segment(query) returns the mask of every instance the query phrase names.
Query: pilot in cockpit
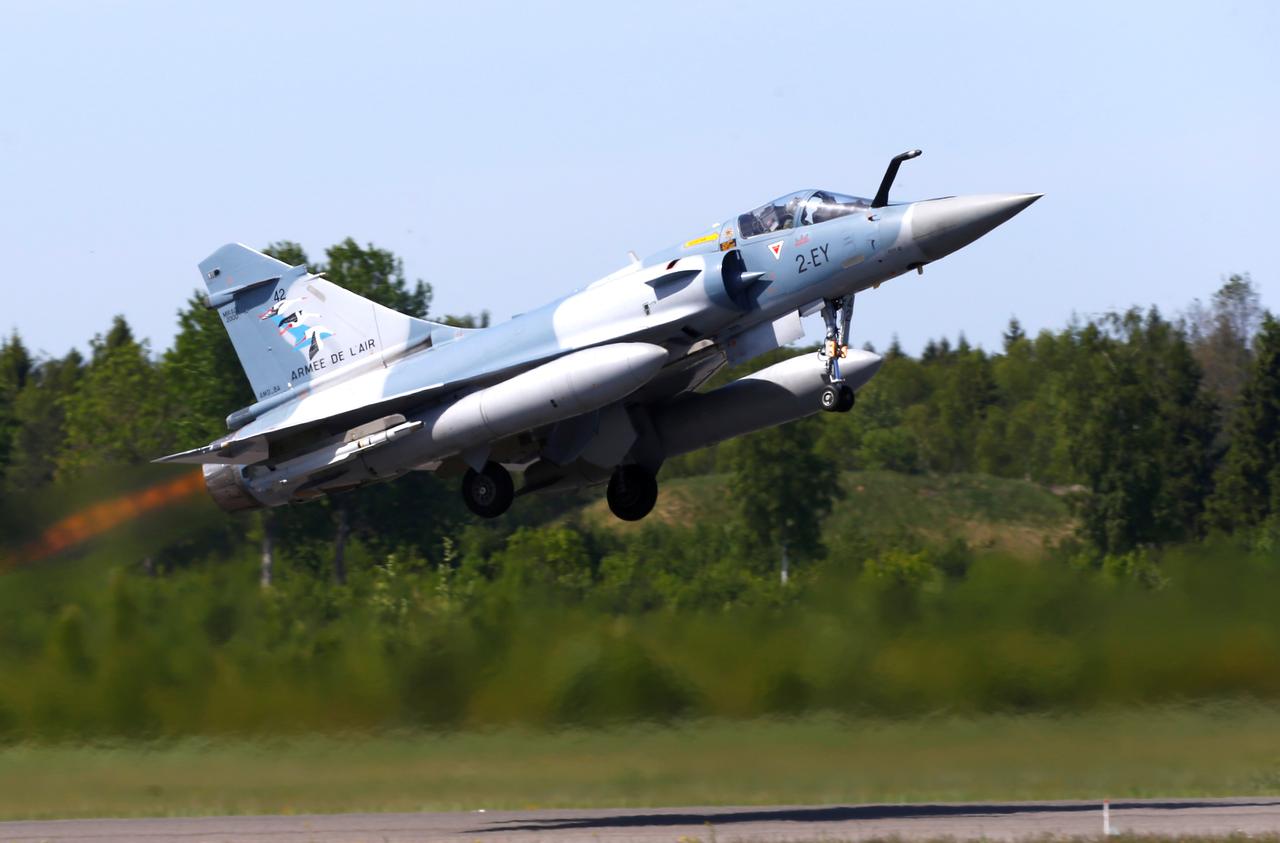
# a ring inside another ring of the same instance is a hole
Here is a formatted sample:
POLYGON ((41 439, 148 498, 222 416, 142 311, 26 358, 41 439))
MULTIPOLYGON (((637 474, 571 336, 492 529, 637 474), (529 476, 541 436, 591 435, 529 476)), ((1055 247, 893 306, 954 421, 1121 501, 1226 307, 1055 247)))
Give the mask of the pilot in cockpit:
POLYGON ((795 194, 776 200, 748 213, 741 215, 739 219, 739 227, 743 236, 747 237, 783 231, 793 228, 797 222, 796 216, 800 208, 800 203, 804 194, 795 194))
POLYGON ((781 225, 779 216, 778 208, 771 204, 765 206, 756 214, 757 224, 758 233, 769 233, 778 230, 781 225))
POLYGON ((783 209, 779 221, 779 230, 786 230, 795 227, 796 213, 801 199, 797 196, 793 196, 786 204, 783 209))
POLYGON ((795 223, 795 215, 799 200, 794 197, 783 206, 779 206, 771 204, 765 206, 762 210, 760 221, 764 232, 769 233, 786 230, 793 228, 795 223))

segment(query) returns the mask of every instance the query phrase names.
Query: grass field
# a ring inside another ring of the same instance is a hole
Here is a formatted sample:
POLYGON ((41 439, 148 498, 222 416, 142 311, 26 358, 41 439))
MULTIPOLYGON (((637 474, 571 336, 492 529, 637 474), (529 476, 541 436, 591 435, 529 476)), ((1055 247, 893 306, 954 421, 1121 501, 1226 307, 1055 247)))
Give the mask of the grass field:
POLYGON ((965 719, 717 721, 593 731, 511 731, 438 735, 414 733, 359 737, 58 746, 18 745, 0 750, 0 818, 178 815, 705 805, 1222 796, 1280 794, 1280 709, 1253 705, 1223 704, 1059 717, 991 716, 965 719))

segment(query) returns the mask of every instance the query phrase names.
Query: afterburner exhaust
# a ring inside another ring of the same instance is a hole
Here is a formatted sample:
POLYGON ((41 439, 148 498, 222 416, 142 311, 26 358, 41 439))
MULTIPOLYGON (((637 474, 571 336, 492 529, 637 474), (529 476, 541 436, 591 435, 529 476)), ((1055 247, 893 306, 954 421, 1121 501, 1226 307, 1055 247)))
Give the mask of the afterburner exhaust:
POLYGON ((263 508, 265 505, 250 493, 244 483, 243 466, 223 464, 206 464, 202 466, 205 485, 208 493, 217 506, 226 511, 233 512, 263 508))

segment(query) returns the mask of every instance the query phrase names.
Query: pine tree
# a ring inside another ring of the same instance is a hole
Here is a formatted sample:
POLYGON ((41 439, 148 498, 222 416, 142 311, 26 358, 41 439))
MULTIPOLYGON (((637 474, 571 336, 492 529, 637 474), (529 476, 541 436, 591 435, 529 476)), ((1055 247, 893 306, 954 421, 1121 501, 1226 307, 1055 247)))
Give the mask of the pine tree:
POLYGON ((961 334, 955 351, 945 350, 924 365, 932 387, 927 405, 906 416, 908 424, 916 435, 922 457, 928 469, 943 472, 968 471, 974 468, 976 435, 996 397, 990 358, 982 351, 973 349, 961 334))
POLYGON ((62 446, 65 433, 65 408, 83 373, 84 360, 78 351, 72 350, 65 358, 42 361, 36 368, 14 404, 15 429, 9 466, 5 476, 5 486, 11 493, 27 493, 53 481, 56 465, 55 460, 62 446))
POLYGON ((1141 337, 1146 344, 1142 377, 1149 382, 1155 397, 1159 439, 1155 452, 1161 474, 1161 493, 1153 503, 1157 542, 1185 540, 1200 534, 1206 504, 1212 488, 1212 444, 1218 431, 1218 409, 1211 395, 1202 390, 1203 374, 1184 330, 1170 322, 1159 318, 1153 309, 1141 337))
POLYGON ((1255 525, 1280 512, 1280 320, 1268 314, 1265 318, 1255 344, 1253 367, 1241 391, 1239 403, 1231 428, 1230 446, 1216 475, 1215 491, 1209 506, 1209 521, 1214 526, 1227 530, 1255 525))
POLYGON ((136 341, 123 316, 115 316, 110 331, 93 339, 91 361, 77 387, 66 403, 66 437, 56 462, 58 477, 70 477, 92 468, 145 463, 164 453, 173 440, 167 425, 167 402, 157 368, 150 358, 147 343, 136 341))
POLYGON ((1259 295, 1248 274, 1230 276, 1214 294, 1208 308, 1197 301, 1188 309, 1187 320, 1195 355, 1204 373, 1204 387, 1222 408, 1228 429, 1242 389, 1251 371, 1253 359, 1251 346, 1261 324, 1263 312, 1259 295))
POLYGON ((1183 331, 1165 320, 1154 309, 1145 315, 1135 310, 1094 322, 1077 331, 1074 357, 1060 398, 1069 457, 1074 472, 1090 489, 1078 502, 1083 534, 1100 552, 1125 552, 1143 544, 1157 544, 1185 539, 1195 534, 1209 488, 1210 448, 1215 429, 1213 405, 1200 389, 1200 374, 1183 331))
POLYGON ((904 350, 903 350, 898 336, 895 332, 892 336, 890 345, 885 354, 886 361, 896 360, 905 356, 904 350))
POLYGON ((20 394, 26 386, 34 365, 31 357, 15 329, 9 339, 0 340, 0 480, 4 476, 10 463, 14 437, 19 427, 16 417, 16 405, 20 394))
POLYGON ((16 330, 15 330, 7 340, 0 340, 0 390, 15 393, 23 387, 34 366, 34 362, 16 330))
POLYGON ((1026 339, 1026 334, 1016 316, 1011 316, 1007 329, 1003 333, 1003 348, 1007 354, 1013 346, 1026 339))

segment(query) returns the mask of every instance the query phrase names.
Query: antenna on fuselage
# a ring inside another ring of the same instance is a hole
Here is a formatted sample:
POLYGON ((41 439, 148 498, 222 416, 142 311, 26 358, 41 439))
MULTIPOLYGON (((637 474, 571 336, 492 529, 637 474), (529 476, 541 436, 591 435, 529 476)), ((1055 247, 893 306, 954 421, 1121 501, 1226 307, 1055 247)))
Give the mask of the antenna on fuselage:
POLYGON ((888 195, 902 162, 917 157, 923 152, 919 149, 914 149, 900 154, 894 157, 889 164, 878 190, 872 202, 871 208, 879 208, 888 205, 888 195))

